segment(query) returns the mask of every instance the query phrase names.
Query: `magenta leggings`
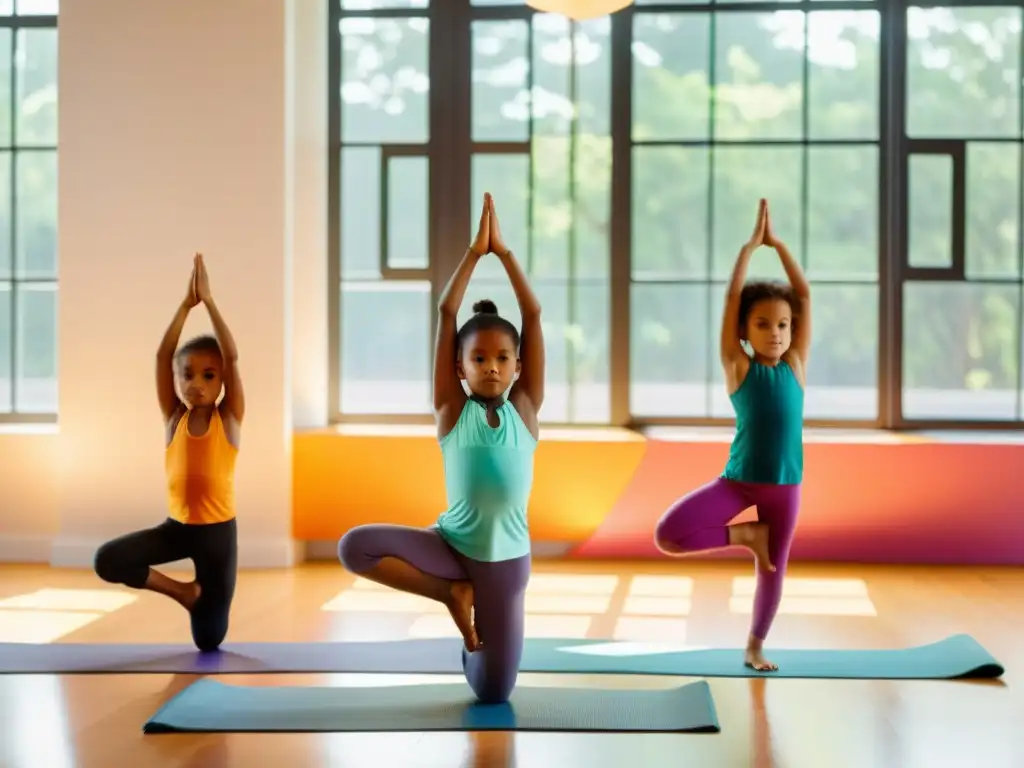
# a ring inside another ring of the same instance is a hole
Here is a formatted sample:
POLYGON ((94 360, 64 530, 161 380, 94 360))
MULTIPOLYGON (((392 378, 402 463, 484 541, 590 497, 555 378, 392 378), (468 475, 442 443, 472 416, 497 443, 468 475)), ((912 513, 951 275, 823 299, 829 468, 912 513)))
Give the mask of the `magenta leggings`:
POLYGON ((668 554, 687 554, 727 547, 729 540, 727 524, 747 508, 756 505, 758 520, 769 525, 769 549, 771 561, 776 569, 773 573, 758 567, 751 630, 751 635, 762 640, 766 638, 781 602, 783 582, 799 509, 801 486, 747 483, 718 478, 676 501, 664 514, 656 526, 655 543, 668 554))

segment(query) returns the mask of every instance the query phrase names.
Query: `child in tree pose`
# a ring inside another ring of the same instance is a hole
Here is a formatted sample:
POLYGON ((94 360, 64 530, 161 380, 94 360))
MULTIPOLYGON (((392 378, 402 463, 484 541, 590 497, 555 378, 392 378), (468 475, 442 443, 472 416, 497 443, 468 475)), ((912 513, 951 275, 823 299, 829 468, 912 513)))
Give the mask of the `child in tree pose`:
POLYGON ((349 571, 387 586, 435 600, 446 606, 464 640, 463 667, 468 683, 481 702, 506 702, 517 680, 524 640, 524 599, 532 562, 526 509, 532 486, 534 454, 539 435, 538 416, 544 397, 545 356, 539 304, 520 265, 504 241, 490 194, 485 198, 476 236, 446 288, 439 303, 434 369, 434 410, 444 463, 449 508, 427 529, 390 525, 364 525, 348 531, 339 543, 339 558, 349 571), (508 274, 521 311, 522 333, 497 313, 496 305, 486 299, 474 303, 474 315, 458 329, 456 317, 476 264, 488 253, 496 254, 508 274))
POLYGON ((677 501, 660 519, 654 537, 659 550, 671 555, 685 555, 733 546, 744 546, 754 554, 757 566, 757 582, 751 627, 745 654, 745 665, 762 672, 779 669, 763 655, 763 644, 779 606, 792 537, 797 523, 803 468, 802 425, 807 363, 811 340, 810 289, 801 269, 772 228, 767 202, 761 199, 753 235, 740 251, 728 288, 722 324, 720 353, 726 385, 736 414, 736 432, 723 475, 677 501), (763 245, 777 250, 790 285, 764 281, 744 282, 752 252, 763 245), (758 522, 729 525, 730 521, 751 505, 757 507, 758 522), (744 340, 751 346, 752 355, 743 348, 744 340))
POLYGON ((171 597, 189 612, 194 643, 201 651, 216 651, 226 635, 236 580, 237 548, 234 491, 234 472, 245 405, 235 342, 212 297, 208 275, 202 256, 196 253, 187 292, 161 342, 156 355, 156 389, 165 431, 169 518, 156 527, 130 533, 103 544, 95 555, 94 569, 101 579, 139 589, 148 589, 171 597), (200 303, 205 303, 216 335, 195 338, 176 350, 189 311, 200 303), (151 566, 191 558, 195 568, 195 580, 183 583, 167 577, 151 566))

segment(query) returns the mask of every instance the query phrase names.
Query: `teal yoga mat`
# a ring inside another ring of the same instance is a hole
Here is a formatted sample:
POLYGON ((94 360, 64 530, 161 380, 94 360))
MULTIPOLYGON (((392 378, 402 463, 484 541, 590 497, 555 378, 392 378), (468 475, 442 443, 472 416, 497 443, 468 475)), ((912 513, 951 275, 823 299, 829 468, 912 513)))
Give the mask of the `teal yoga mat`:
MULTIPOLYGON (((369 642, 278 643, 227 643, 219 652, 201 653, 188 645, 133 644, 0 643, 0 674, 106 674, 185 673, 202 675, 308 673, 461 674, 461 639, 440 638, 369 642)), ((669 650, 648 644, 620 641, 533 638, 527 639, 520 672, 665 675, 704 677, 746 677, 760 675, 794 678, 884 679, 918 679, 999 678, 1005 669, 985 648, 969 635, 956 635, 928 645, 901 649, 847 650, 768 649, 768 656, 782 667, 777 672, 759 673, 744 667, 741 649, 669 650)))
POLYGON ((776 672, 758 672, 744 666, 742 649, 705 649, 663 652, 645 652, 641 643, 588 641, 584 644, 564 642, 558 646, 547 641, 529 646, 521 667, 524 672, 568 672, 590 674, 632 674, 713 677, 743 677, 764 676, 794 678, 846 679, 928 679, 997 678, 1004 674, 1004 667, 970 635, 956 635, 929 645, 899 649, 844 650, 766 649, 765 656, 780 666, 776 672))
POLYGON ((466 684, 449 684, 362 688, 344 687, 245 687, 204 679, 189 686, 163 706, 142 728, 147 733, 217 732, 548 731, 715 733, 720 731, 715 707, 708 683, 701 681, 668 690, 619 690, 517 687, 508 704, 478 704, 466 684))

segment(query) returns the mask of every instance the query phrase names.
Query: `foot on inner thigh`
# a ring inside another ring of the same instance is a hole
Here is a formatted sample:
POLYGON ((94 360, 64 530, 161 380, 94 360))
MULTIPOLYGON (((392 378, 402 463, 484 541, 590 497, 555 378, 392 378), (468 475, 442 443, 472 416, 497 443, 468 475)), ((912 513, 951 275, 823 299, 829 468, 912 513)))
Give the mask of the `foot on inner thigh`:
POLYGON ((729 527, 730 539, 731 544, 747 547, 754 555, 759 568, 772 572, 777 569, 771 562, 769 552, 769 527, 766 523, 754 522, 733 525, 729 527))
POLYGON ((448 597, 445 604, 464 640, 466 649, 471 652, 478 650, 481 646, 473 621, 474 593, 471 581, 453 581, 451 585, 448 597))
POLYGON ((745 666, 752 668, 757 671, 774 671, 778 670, 778 665, 766 659, 763 654, 763 641, 750 636, 745 653, 745 666))

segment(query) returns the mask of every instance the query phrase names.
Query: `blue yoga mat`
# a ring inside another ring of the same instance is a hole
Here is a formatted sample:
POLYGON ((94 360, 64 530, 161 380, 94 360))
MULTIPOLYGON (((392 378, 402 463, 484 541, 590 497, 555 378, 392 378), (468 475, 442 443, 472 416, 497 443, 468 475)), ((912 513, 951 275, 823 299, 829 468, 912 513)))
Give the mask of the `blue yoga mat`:
POLYGON ((534 731, 717 733, 721 730, 708 684, 703 681, 667 690, 644 691, 521 687, 514 691, 509 704, 478 704, 467 686, 453 684, 366 688, 334 687, 244 687, 204 679, 193 684, 166 703, 143 727, 145 733, 229 732, 534 731))
MULTIPOLYGON (((203 674, 354 673, 461 674, 461 640, 444 638, 375 642, 278 643, 229 643, 218 652, 202 653, 186 645, 70 644, 0 644, 0 674, 177 673, 203 674)), ((765 675, 794 678, 872 679, 922 679, 999 678, 1005 668, 970 635, 956 635, 932 644, 904 649, 858 650, 824 650, 770 649, 770 658, 781 666, 777 672, 759 673, 745 667, 741 649, 662 651, 637 643, 611 641, 528 638, 521 672, 666 675, 705 677, 747 677, 765 675)))

